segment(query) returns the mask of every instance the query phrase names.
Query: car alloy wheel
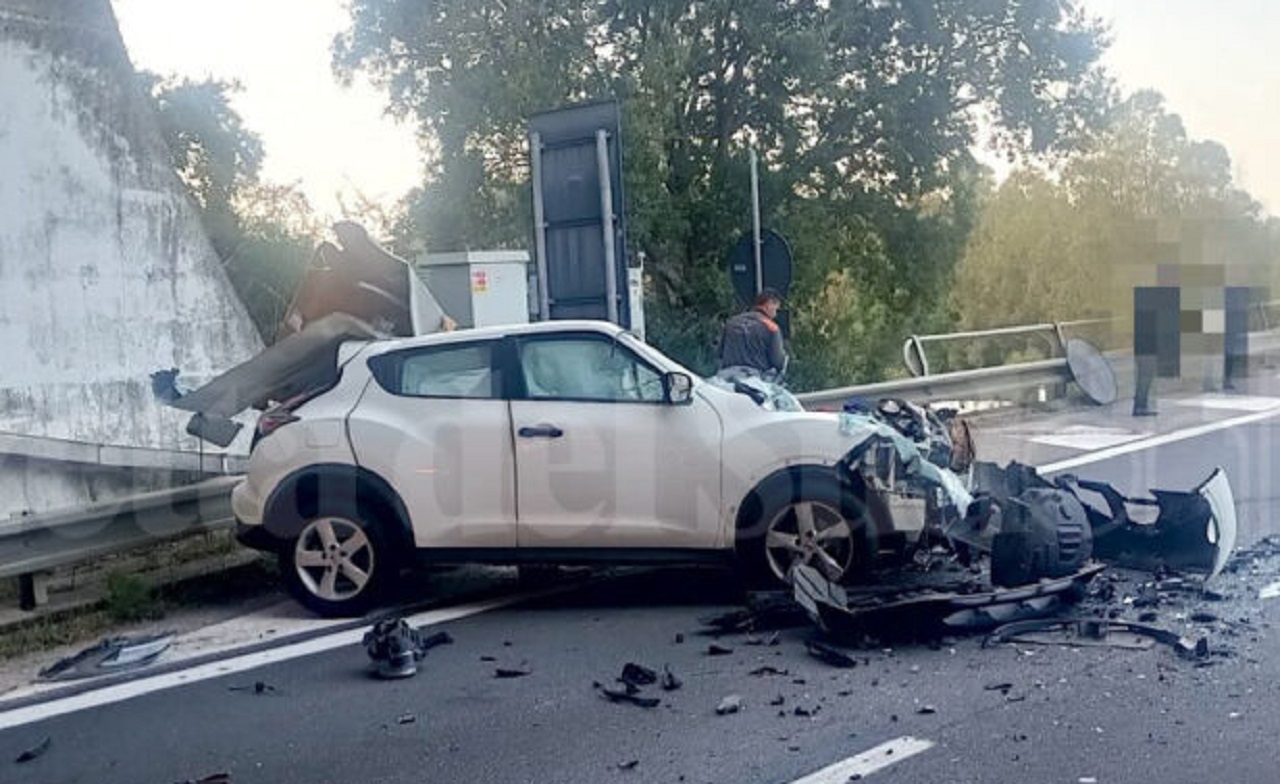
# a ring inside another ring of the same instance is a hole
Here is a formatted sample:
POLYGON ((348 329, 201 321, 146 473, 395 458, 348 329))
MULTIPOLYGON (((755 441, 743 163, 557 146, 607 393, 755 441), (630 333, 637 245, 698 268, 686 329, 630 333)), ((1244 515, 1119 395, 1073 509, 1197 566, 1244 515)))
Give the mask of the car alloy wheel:
POLYGON ((363 529, 353 521, 339 517, 322 517, 311 521, 303 529, 295 541, 292 563, 299 582, 311 595, 328 602, 346 602, 359 595, 369 583, 377 566, 373 544, 363 529))
POLYGON ((798 562, 817 568, 830 580, 838 582, 844 579, 853 563, 856 549, 853 529, 848 519, 835 507, 819 501, 809 500, 798 500, 782 508, 769 523, 765 538, 765 555, 770 569, 779 580, 785 581, 792 565, 798 562))

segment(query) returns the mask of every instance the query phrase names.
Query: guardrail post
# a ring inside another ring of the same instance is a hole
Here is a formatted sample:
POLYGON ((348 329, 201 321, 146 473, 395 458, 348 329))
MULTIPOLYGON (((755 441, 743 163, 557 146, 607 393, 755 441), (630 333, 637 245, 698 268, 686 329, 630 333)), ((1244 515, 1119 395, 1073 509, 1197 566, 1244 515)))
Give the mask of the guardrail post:
POLYGON ((33 611, 38 607, 48 604, 48 590, 49 572, 39 572, 20 575, 18 579, 19 585, 19 608, 24 611, 33 611))

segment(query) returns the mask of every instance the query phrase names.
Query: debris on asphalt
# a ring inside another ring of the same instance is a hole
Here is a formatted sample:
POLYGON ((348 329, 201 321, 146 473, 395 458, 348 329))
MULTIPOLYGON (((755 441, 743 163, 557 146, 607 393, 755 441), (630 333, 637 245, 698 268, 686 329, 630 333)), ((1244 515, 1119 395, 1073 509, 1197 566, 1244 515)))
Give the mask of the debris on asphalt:
POLYGON ((1039 642, 1048 641, 1053 644, 1086 645, 1092 640, 1121 647, 1151 647, 1130 641, 1134 637, 1143 637, 1170 647, 1181 657, 1194 660, 1205 660, 1210 654, 1209 642, 1206 637, 1193 638, 1180 635, 1173 631, 1140 623, 1116 620, 1058 618, 1010 623, 993 631, 983 640, 983 647, 1004 642, 1039 642), (1063 634, 1061 639, 1046 638, 1038 634, 1051 631, 1063 634), (1128 637, 1116 637, 1117 633, 1130 633, 1128 637), (1092 628, 1098 629, 1091 634, 1087 631, 1092 628))
POLYGON ((417 665, 432 647, 453 643, 453 638, 446 632, 439 632, 429 635, 425 635, 402 618, 390 618, 376 622, 362 638, 362 644, 371 660, 374 673, 380 678, 395 679, 410 677, 417 673, 417 665))
POLYGON ((638 687, 627 685, 623 691, 605 686, 596 680, 592 685, 602 696, 612 702, 620 702, 629 703, 644 708, 655 708, 661 703, 660 698, 644 696, 638 693, 638 687))
POLYGON ((617 767, 621 770, 634 770, 639 764, 639 759, 633 759, 618 763, 617 767))
POLYGON ((416 715, 410 714, 406 714, 401 716, 397 719, 397 723, 401 725, 407 725, 416 723, 417 719, 416 715))
POLYGON ((136 637, 118 636, 104 639, 92 646, 39 671, 38 680, 68 680, 95 677, 110 673, 143 667, 152 663, 173 644, 173 636, 170 632, 136 637))
POLYGON ((937 707, 927 704, 921 707, 915 712, 919 715, 933 715, 937 713, 937 707))
POLYGON ((834 647, 815 640, 806 641, 806 649, 810 655, 832 666, 840 668, 853 668, 857 666, 857 661, 850 655, 834 647))
POLYGON ((716 715, 726 715, 738 713, 742 707, 742 700, 741 696, 736 694, 724 697, 715 709, 716 715))
POLYGON ((780 706, 785 704, 785 697, 780 694, 770 700, 769 705, 772 706, 780 706))
POLYGON ((237 692, 250 692, 256 695, 261 695, 271 693, 275 693, 277 690, 275 686, 259 680, 250 685, 235 685, 228 687, 228 691, 237 692))
POLYGON ((658 679, 657 673, 653 670, 635 663, 629 662, 624 665, 621 675, 616 679, 622 683, 638 687, 656 683, 658 679))
POLYGON ((26 763, 34 760, 44 755, 49 749, 51 745, 51 737, 47 736, 33 747, 23 751, 15 758, 14 763, 19 764, 26 763))
POLYGON ((175 784, 231 784, 232 780, 230 773, 221 772, 212 774, 196 779, 188 779, 181 782, 175 784))
POLYGON ((495 678, 502 679, 511 679, 523 677, 530 675, 532 671, 525 662, 520 665, 512 667, 511 666, 503 667, 502 666, 495 668, 495 678))
POLYGON ((664 672, 661 681, 661 688, 665 691, 672 691, 680 689, 684 683, 667 667, 664 667, 664 672))
POLYGON ((733 653, 733 649, 731 648, 712 643, 708 647, 706 651, 706 655, 713 656, 719 656, 728 655, 733 653))
POLYGON ((720 633, 741 632, 762 632, 804 626, 807 620, 802 610, 796 606, 787 591, 766 591, 748 593, 745 607, 700 619, 702 625, 720 633))
POLYGON ((749 675, 758 677, 767 676, 786 676, 790 674, 788 670, 784 669, 780 669, 771 665, 765 665, 749 671, 749 675))

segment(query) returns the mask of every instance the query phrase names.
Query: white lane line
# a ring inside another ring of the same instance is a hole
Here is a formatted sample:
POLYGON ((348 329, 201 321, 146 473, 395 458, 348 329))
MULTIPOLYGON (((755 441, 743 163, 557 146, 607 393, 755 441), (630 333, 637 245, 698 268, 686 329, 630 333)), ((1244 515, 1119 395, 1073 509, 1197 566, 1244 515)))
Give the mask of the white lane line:
POLYGON ((1262 421, 1280 415, 1280 404, 1271 409, 1154 436, 1043 465, 1036 467, 1040 473, 1053 473, 1135 452, 1159 447, 1164 445, 1197 437, 1218 431, 1262 421))
POLYGON ((1249 396, 1243 395, 1203 395, 1198 397, 1172 400, 1174 404, 1183 406, 1226 410, 1249 411, 1256 412, 1273 409, 1280 405, 1280 399, 1272 397, 1249 396))
MULTIPOLYGON (((33 705, 0 712, 0 730, 21 726, 76 711, 122 701, 145 694, 245 671, 299 657, 359 644, 366 630, 362 627, 279 647, 210 662, 181 670, 135 680, 33 705)), ((406 619, 416 627, 430 626, 460 619, 526 600, 550 592, 545 591, 490 600, 467 605, 428 611, 411 616, 406 619)))
POLYGON ((842 760, 796 780, 791 784, 845 784, 855 776, 864 777, 928 750, 935 745, 932 741, 904 736, 886 742, 855 756, 842 760))
POLYGON ((1118 433, 1071 433, 1066 432, 1059 434, 1049 434, 1033 437, 1028 440, 1035 443, 1063 448, 1083 451, 1109 448, 1141 439, 1150 436, 1150 434, 1128 432, 1118 433))

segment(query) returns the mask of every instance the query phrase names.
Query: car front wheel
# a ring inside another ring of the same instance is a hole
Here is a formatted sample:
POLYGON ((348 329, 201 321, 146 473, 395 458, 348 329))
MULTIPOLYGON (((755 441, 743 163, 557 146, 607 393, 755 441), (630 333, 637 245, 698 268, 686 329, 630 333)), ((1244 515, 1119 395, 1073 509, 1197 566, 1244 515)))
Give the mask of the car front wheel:
POLYGON ((777 478, 763 486, 749 501, 757 510, 748 529, 739 531, 739 545, 751 582, 758 587, 786 584, 788 572, 795 563, 802 563, 817 569, 832 582, 847 582, 866 572, 871 546, 868 525, 861 505, 833 474, 826 472, 806 472, 777 478))
POLYGON ((302 604, 318 614, 329 617, 360 615, 387 596, 398 575, 398 567, 379 528, 360 519, 358 514, 334 511, 320 514, 306 521, 295 539, 281 550, 279 556, 282 575, 291 594, 302 604))

